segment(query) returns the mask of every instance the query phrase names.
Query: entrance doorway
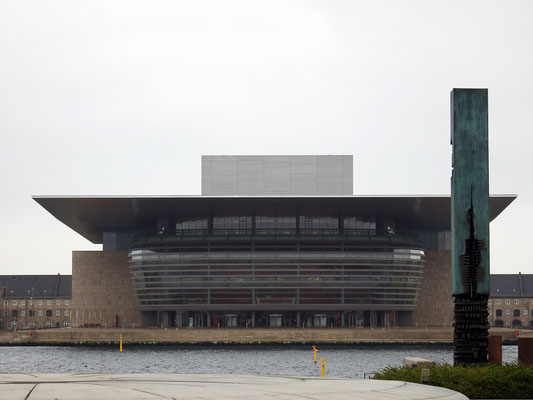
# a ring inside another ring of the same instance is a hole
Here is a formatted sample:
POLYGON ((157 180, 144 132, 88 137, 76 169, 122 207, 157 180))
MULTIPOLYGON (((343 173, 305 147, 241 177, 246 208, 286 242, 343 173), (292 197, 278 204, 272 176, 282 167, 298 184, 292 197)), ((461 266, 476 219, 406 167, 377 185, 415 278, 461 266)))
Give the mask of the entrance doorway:
POLYGON ((225 326, 228 327, 236 327, 237 325, 237 315, 235 314, 226 314, 225 317, 225 326))
POLYGON ((314 317, 313 322, 313 326, 318 327, 326 327, 327 325, 327 316, 324 314, 315 314, 314 317))
POLYGON ((280 314, 270 314, 269 317, 269 326, 272 327, 282 327, 282 315, 280 314))

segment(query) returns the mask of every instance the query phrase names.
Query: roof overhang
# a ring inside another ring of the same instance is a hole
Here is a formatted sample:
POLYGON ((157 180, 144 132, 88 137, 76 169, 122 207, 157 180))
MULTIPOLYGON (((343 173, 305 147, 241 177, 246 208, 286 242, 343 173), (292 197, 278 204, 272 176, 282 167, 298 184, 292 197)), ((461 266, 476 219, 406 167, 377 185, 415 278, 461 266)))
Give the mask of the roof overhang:
MULTIPOLYGON (((259 215, 263 212, 267 215, 287 215, 294 214, 319 216, 324 215, 343 215, 366 216, 382 215, 400 220, 404 224, 416 229, 450 230, 451 202, 450 196, 401 196, 339 196, 265 197, 243 196, 214 197, 206 196, 44 196, 33 196, 33 199, 60 221, 93 243, 98 244, 103 241, 103 232, 139 229, 146 229, 152 226, 157 218, 172 217, 223 215, 259 215)), ((490 195, 490 220, 494 220, 517 196, 511 195, 490 195)))

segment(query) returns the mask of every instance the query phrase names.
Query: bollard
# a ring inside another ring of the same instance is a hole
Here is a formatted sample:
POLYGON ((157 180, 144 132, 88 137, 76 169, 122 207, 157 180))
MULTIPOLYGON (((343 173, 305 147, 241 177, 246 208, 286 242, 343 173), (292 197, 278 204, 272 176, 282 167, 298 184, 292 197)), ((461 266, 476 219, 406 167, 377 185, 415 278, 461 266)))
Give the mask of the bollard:
POLYGON ((325 377, 325 365, 327 365, 328 364, 326 362, 327 358, 321 359, 323 358, 320 358, 321 362, 320 360, 321 366, 321 377, 325 377))
POLYGON ((120 334, 120 346, 119 351, 122 352, 122 334, 120 334))
POLYGON ((421 383, 424 384, 429 384, 430 374, 430 370, 427 368, 422 368, 421 373, 421 383))
POLYGON ((518 362, 522 364, 529 365, 533 365, 533 337, 518 337, 518 362))
POLYGON ((316 365, 317 361, 317 350, 315 345, 311 346, 313 347, 314 355, 314 362, 316 365))
POLYGON ((502 365, 502 336, 489 336, 488 345, 488 355, 489 363, 498 365, 502 365))

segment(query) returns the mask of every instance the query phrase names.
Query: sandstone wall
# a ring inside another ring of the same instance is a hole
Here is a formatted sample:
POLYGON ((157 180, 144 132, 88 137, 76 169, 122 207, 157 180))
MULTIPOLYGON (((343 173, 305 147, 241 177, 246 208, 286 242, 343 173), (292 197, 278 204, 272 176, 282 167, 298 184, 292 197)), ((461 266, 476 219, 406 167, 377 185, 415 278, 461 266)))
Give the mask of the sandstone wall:
POLYGON ((447 250, 428 250, 426 253, 426 265, 422 290, 419 302, 419 308, 413 313, 413 324, 420 326, 450 326, 453 321, 453 303, 451 283, 451 251, 447 250))
POLYGON ((125 327, 140 326, 140 313, 136 308, 136 300, 134 290, 132 286, 126 251, 73 251, 72 260, 72 287, 71 324, 75 327, 90 326, 115 327, 117 315, 118 317, 119 327, 125 327))

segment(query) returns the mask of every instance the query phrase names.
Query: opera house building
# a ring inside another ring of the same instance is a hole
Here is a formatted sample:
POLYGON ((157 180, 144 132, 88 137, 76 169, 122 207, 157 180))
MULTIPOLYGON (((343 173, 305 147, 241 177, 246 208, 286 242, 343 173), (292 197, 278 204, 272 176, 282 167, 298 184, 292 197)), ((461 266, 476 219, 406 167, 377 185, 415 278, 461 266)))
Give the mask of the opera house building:
MULTIPOLYGON (((423 325, 448 325, 452 323, 451 273, 450 196, 358 196, 353 194, 353 156, 329 156, 202 156, 202 196, 34 196, 35 200, 57 219, 93 243, 102 245, 102 251, 73 251, 71 326, 176 327, 383 327, 423 325)), ((490 197, 491 221, 515 199, 514 194, 490 197)))

